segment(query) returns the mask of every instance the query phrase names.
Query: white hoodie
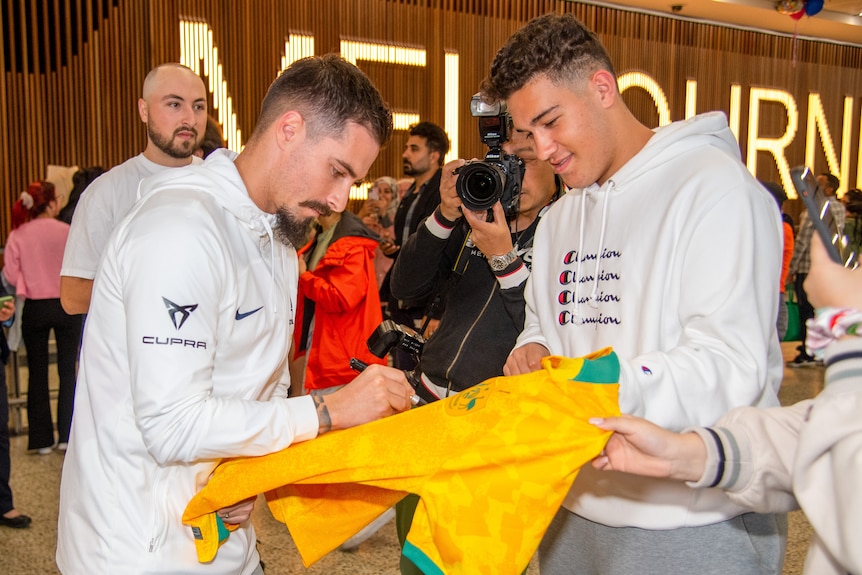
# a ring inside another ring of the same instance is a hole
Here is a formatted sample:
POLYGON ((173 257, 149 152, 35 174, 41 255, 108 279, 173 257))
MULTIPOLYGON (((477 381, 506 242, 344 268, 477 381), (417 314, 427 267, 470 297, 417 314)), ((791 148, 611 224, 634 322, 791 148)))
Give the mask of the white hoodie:
POLYGON ((225 541, 212 565, 198 564, 191 528, 181 525, 181 515, 188 501, 203 486, 221 457, 263 455, 316 435, 318 422, 311 398, 285 399, 289 381, 286 365, 296 297, 297 267, 295 251, 272 239, 271 217, 253 205, 228 152, 216 152, 203 165, 167 171, 143 181, 140 200, 111 236, 97 276, 85 330, 72 431, 61 483, 57 563, 63 573, 181 574, 251 573, 259 564, 253 527, 248 521, 225 541))
MULTIPOLYGON (((620 406, 623 412, 641 416, 672 430, 712 423, 734 406, 774 406, 783 368, 775 322, 782 251, 781 221, 773 200, 740 163, 738 147, 722 113, 710 113, 658 129, 645 147, 602 186, 595 184, 583 190, 573 190, 555 204, 538 226, 533 256, 533 272, 526 292, 527 320, 516 346, 539 342, 553 354, 575 357, 612 345, 621 359, 620 406)), ((675 482, 597 471, 585 466, 563 505, 581 516, 606 525, 664 529, 717 523, 744 512, 717 489, 694 490, 675 482)))

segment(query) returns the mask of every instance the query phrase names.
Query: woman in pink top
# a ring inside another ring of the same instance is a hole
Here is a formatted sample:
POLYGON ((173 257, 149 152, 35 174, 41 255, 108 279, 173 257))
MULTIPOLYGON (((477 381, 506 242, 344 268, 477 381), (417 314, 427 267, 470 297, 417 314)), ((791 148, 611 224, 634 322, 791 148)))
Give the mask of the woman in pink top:
POLYGON ((15 286, 16 294, 25 299, 21 320, 22 338, 26 348, 29 373, 28 395, 29 449, 37 450, 41 454, 48 454, 55 444, 54 427, 49 403, 48 380, 49 353, 48 344, 51 328, 55 334, 59 380, 59 390, 57 414, 58 450, 64 451, 69 438, 76 380, 76 364, 81 327, 81 316, 70 316, 63 311, 60 302, 60 271, 64 249, 70 225, 55 219, 60 207, 54 186, 51 182, 40 181, 30 184, 12 210, 25 214, 26 221, 10 233, 5 250, 4 274, 9 283, 15 286))

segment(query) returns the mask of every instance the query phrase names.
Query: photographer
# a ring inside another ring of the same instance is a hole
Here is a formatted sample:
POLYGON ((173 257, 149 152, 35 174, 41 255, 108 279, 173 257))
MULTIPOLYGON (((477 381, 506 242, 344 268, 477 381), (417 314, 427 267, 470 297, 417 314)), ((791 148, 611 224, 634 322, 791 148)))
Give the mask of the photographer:
MULTIPOLYGON (((394 242, 383 242, 380 247, 384 254, 397 261, 402 246, 417 229, 423 220, 433 213, 440 201, 441 167, 451 145, 446 132, 434 123, 425 121, 411 126, 402 157, 405 176, 413 177, 413 182, 399 203, 394 216, 394 242)), ((395 323, 418 327, 425 312, 428 302, 422 299, 403 299, 394 295, 390 287, 391 268, 380 287, 380 299, 387 302, 387 313, 395 323)), ((411 370, 416 366, 414 358, 396 348, 393 352, 393 367, 405 370, 411 370)))
POLYGON ((524 287, 529 274, 534 232, 541 212, 555 199, 558 189, 552 169, 547 163, 538 161, 525 141, 507 142, 506 147, 525 161, 525 172, 518 212, 508 219, 499 201, 493 207, 494 221, 486 222, 485 214, 461 209, 462 202, 457 194, 455 169, 466 164, 461 158, 444 165, 440 189, 441 205, 404 245, 392 271, 391 290, 397 299, 419 299, 432 297, 439 292, 445 299, 445 308, 437 329, 424 347, 418 368, 427 400, 434 400, 463 390, 491 377, 502 375, 502 367, 524 323, 524 287), (460 276, 452 270, 463 248, 467 256, 466 268, 460 276))
MULTIPOLYGON (((442 292, 445 298, 443 313, 437 330, 424 346, 417 371, 423 384, 417 391, 429 401, 459 392, 491 377, 502 375, 502 368, 524 323, 524 287, 529 274, 534 233, 540 217, 557 196, 559 188, 550 164, 537 160, 526 139, 518 137, 504 145, 506 152, 519 156, 524 162, 524 175, 517 211, 507 218, 499 200, 493 207, 493 222, 486 222, 486 212, 477 213, 463 208, 456 190, 456 169, 464 165, 464 160, 456 160, 444 165, 440 189, 441 205, 402 247, 401 254, 392 269, 391 284, 393 295, 400 299, 418 299, 442 292), (463 248, 466 256, 466 266, 459 278, 453 269, 463 248)), ((418 497, 410 495, 397 506, 399 539, 403 542, 409 529, 418 497)), ((401 557, 402 573, 419 573, 408 559, 401 557)))

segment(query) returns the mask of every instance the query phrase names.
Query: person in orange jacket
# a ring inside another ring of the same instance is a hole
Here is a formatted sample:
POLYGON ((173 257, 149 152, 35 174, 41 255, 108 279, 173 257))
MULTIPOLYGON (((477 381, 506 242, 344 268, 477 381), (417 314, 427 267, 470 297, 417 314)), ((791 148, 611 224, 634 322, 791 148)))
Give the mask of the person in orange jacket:
POLYGON ((350 358, 356 358, 367 364, 385 364, 385 360, 371 354, 366 343, 368 338, 382 321, 382 315, 374 264, 375 251, 380 238, 353 213, 346 211, 319 216, 319 222, 322 228, 316 236, 303 250, 299 261, 300 269, 298 307, 296 316, 297 328, 294 332, 295 358, 307 353, 304 387, 306 391, 335 387, 349 383, 356 375, 350 366, 350 358))

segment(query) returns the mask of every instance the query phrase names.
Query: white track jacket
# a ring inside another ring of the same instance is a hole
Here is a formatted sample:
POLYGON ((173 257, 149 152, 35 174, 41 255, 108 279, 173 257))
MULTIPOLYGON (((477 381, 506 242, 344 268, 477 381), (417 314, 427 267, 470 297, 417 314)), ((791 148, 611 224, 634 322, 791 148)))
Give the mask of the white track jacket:
POLYGON ((318 421, 310 396, 286 400, 288 385, 287 355, 293 322, 297 282, 296 251, 273 240, 271 217, 252 204, 228 151, 215 152, 203 165, 166 171, 144 181, 140 200, 112 235, 95 280, 92 303, 86 323, 72 432, 62 474, 57 562, 63 574, 217 573, 249 575, 258 565, 254 531, 249 521, 230 535, 212 564, 198 564, 191 530, 180 522, 185 505, 204 484, 221 457, 263 455, 317 435, 318 421))
POLYGON ((859 534, 862 528, 862 409, 862 338, 854 337, 831 345, 826 351, 825 360, 827 364, 825 389, 815 399, 802 401, 790 407, 767 409, 741 408, 732 411, 712 426, 721 441, 725 457, 723 473, 719 474, 719 458, 716 443, 703 428, 695 429, 704 441, 709 454, 703 478, 692 486, 711 485, 720 476, 719 487, 727 490, 732 500, 748 508, 763 512, 788 511, 801 506, 813 528, 814 534, 808 550, 804 572, 809 575, 843 575, 862 572, 862 547, 859 534))

